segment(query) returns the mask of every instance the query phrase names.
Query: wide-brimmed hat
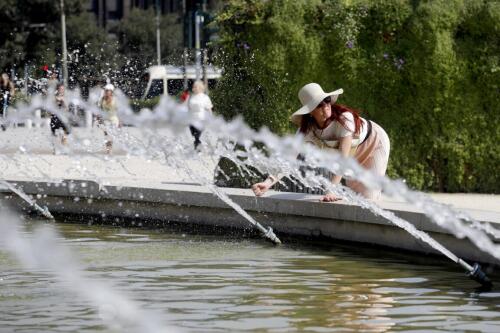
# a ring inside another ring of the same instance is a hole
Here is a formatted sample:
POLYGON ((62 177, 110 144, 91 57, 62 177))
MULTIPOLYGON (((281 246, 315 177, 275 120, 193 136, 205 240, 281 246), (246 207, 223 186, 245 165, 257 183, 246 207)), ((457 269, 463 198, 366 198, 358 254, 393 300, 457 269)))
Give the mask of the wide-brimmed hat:
POLYGON ((109 83, 104 86, 104 90, 107 90, 114 91, 114 85, 110 83, 109 83))
POLYGON ((301 119, 303 115, 311 113, 326 97, 331 96, 331 104, 335 103, 339 95, 343 93, 343 89, 338 89, 332 92, 327 93, 323 91, 322 87, 316 83, 310 83, 300 88, 298 95, 300 101, 303 106, 292 115, 290 119, 294 124, 300 125, 301 119))

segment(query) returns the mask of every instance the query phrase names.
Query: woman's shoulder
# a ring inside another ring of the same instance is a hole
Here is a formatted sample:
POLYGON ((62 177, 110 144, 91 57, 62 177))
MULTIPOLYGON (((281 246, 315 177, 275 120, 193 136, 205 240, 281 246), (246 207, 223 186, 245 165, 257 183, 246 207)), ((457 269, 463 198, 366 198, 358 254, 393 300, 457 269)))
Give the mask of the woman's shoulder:
POLYGON ((209 97, 204 93, 197 93, 199 94, 194 94, 190 96, 189 100, 192 100, 193 102, 206 100, 209 97))
POLYGON ((207 101, 210 101, 211 100, 209 96, 205 93, 201 94, 203 99, 207 101))
POLYGON ((341 113, 341 117, 343 117, 343 119, 347 121, 350 121, 354 122, 354 116, 351 112, 347 111, 341 113))

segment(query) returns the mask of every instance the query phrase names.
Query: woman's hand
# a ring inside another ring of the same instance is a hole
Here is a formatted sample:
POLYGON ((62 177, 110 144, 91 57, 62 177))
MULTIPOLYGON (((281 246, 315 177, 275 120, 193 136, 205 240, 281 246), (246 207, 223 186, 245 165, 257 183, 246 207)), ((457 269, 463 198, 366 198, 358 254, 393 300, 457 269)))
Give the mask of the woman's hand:
POLYGON ((337 196, 334 194, 330 192, 328 192, 319 200, 322 202, 333 202, 337 201, 342 200, 342 198, 337 196))
POLYGON ((255 195, 257 196, 261 196, 266 192, 269 190, 269 189, 273 184, 272 180, 267 179, 263 182, 257 183, 253 185, 252 184, 252 189, 255 195))

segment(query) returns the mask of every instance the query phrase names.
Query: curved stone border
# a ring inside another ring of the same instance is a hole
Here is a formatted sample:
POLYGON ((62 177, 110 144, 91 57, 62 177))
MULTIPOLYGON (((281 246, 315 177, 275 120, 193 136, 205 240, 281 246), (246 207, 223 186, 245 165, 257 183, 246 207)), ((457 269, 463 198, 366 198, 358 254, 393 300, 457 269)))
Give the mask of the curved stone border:
MULTIPOLYGON (((46 205, 52 213, 65 214, 97 215, 109 217, 139 218, 145 220, 151 219, 203 225, 248 229, 250 224, 202 185, 170 182, 150 184, 132 183, 120 185, 112 183, 102 187, 94 181, 82 180, 68 180, 58 182, 36 181, 11 181, 26 193, 40 197, 37 201, 42 206, 46 205)), ((223 190, 238 204, 262 224, 273 228, 277 234, 297 235, 323 239, 342 240, 379 245, 425 253, 436 253, 433 249, 386 220, 354 204, 338 202, 333 204, 322 203, 318 201, 319 196, 305 194, 272 192, 264 197, 257 198, 247 189, 224 188, 223 190)), ((483 253, 466 239, 458 239, 434 224, 422 213, 406 204, 389 202, 379 202, 380 206, 411 222, 419 229, 427 232, 434 238, 460 257, 469 260, 500 264, 496 259, 483 253)), ((480 221, 489 222, 500 229, 500 213, 470 210, 466 213, 480 221)), ((13 202, 19 205, 20 201, 14 196, 7 194, 8 189, 0 189, 13 202)))

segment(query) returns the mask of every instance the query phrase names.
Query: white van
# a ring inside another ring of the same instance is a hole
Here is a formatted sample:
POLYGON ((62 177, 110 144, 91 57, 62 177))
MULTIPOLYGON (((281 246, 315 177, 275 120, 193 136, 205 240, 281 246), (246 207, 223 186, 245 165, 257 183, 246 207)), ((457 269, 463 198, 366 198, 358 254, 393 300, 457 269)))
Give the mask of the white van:
MULTIPOLYGON (((185 75, 184 77, 183 66, 163 65, 161 66, 153 66, 148 69, 146 73, 148 78, 147 86, 142 97, 144 99, 149 98, 163 94, 164 95, 174 95, 183 90, 184 84, 184 79, 186 75, 190 87, 197 77, 197 67, 193 65, 187 65, 185 75)), ((215 83, 222 75, 222 69, 209 65, 205 69, 206 76, 208 81, 209 87, 215 83)), ((200 69, 200 74, 203 75, 203 71, 200 69)))

